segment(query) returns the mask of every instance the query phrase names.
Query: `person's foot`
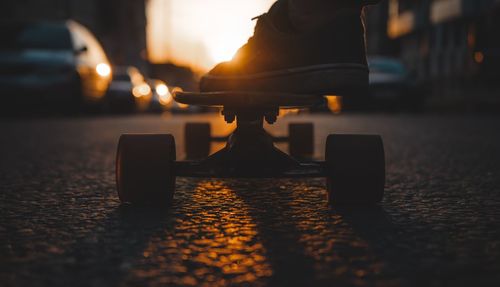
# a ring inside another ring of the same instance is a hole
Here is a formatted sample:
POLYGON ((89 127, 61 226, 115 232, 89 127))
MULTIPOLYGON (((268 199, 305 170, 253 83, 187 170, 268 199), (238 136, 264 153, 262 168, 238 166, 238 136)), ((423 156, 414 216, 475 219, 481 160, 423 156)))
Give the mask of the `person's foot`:
POLYGON ((271 8, 269 12, 258 17, 254 34, 243 47, 241 47, 231 61, 221 63, 216 66, 201 79, 200 88, 201 92, 222 91, 269 91, 322 95, 327 94, 346 95, 364 93, 368 87, 368 70, 365 51, 364 32, 360 8, 344 9, 334 12, 330 22, 312 31, 302 32, 296 32, 289 20, 286 1, 278 1, 271 8))

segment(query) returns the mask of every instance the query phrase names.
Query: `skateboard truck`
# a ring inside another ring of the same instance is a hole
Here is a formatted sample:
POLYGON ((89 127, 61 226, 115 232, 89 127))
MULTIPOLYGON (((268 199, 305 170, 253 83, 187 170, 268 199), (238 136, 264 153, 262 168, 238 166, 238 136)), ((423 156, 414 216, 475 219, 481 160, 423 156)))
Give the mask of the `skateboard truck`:
MULTIPOLYGON (((274 124, 276 121, 279 113, 279 109, 277 108, 273 108, 275 109, 271 109, 268 111, 261 112, 265 120, 268 124, 274 124)), ((229 124, 233 123, 234 122, 236 118, 237 110, 234 110, 230 108, 224 108, 220 113, 224 116, 224 120, 229 124)))
POLYGON ((272 137, 263 127, 264 120, 270 124, 276 121, 279 108, 294 107, 308 107, 322 99, 317 96, 281 94, 274 93, 266 95, 251 92, 187 93, 181 92, 174 95, 176 100, 183 103, 224 107, 222 113, 226 122, 230 123, 236 121, 236 129, 227 137, 211 137, 209 124, 201 123, 186 124, 185 133, 186 154, 191 160, 175 161, 175 142, 172 135, 143 134, 133 135, 121 135, 117 155, 116 174, 118 194, 121 201, 139 205, 152 205, 169 206, 175 192, 175 177, 238 178, 272 178, 325 177, 327 181, 328 202, 335 204, 371 204, 379 202, 383 197, 385 178, 385 164, 382 140, 379 135, 328 135, 324 161, 305 160, 301 154, 308 153, 312 157, 312 148, 313 128, 312 124, 290 124, 288 137, 272 137), (226 141, 225 147, 209 156, 210 141, 226 141), (274 142, 289 141, 290 155, 275 147, 274 142))
MULTIPOLYGON (((235 177, 275 177, 322 176, 320 163, 311 162, 306 164, 302 164, 297 160, 280 150, 274 146, 274 141, 283 141, 283 138, 275 138, 265 131, 263 127, 263 121, 269 113, 265 111, 241 110, 234 110, 230 113, 236 117, 237 126, 231 135, 225 138, 227 139, 226 146, 222 149, 204 159, 197 161, 176 162, 176 175, 181 176, 222 178, 235 177)), ((190 133, 187 129, 185 133, 190 133)))

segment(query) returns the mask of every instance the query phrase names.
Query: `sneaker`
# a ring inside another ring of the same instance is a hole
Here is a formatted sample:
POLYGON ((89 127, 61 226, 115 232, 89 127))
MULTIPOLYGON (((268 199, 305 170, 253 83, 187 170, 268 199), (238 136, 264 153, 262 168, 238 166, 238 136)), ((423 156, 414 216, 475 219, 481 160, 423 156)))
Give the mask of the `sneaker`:
POLYGON ((299 33, 295 31, 288 18, 288 9, 286 1, 277 1, 266 14, 256 17, 257 21, 254 34, 245 45, 240 48, 231 61, 221 63, 217 65, 201 79, 200 88, 201 92, 226 91, 244 91, 277 92, 326 95, 324 94, 347 95, 365 93, 368 88, 368 70, 365 51, 364 28, 361 16, 361 9, 341 9, 333 14, 330 22, 314 31, 299 33))

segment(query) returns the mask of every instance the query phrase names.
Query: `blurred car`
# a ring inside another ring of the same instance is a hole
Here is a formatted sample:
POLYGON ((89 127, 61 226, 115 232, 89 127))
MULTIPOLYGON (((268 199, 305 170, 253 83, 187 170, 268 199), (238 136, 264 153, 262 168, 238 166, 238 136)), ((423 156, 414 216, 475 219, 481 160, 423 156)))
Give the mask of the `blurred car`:
POLYGON ((114 67, 113 77, 107 93, 107 102, 108 108, 112 111, 129 112, 133 112, 137 111, 141 112, 145 111, 149 108, 153 95, 151 87, 146 81, 144 77, 136 67, 130 66, 123 67, 119 66, 114 67))
POLYGON ((416 111, 421 109, 424 101, 424 94, 419 92, 415 79, 404 65, 399 59, 387 57, 378 56, 376 57, 370 57, 368 60, 370 70, 369 77, 370 92, 369 99, 374 108, 394 110, 409 110, 416 111))
POLYGON ((157 79, 150 79, 147 81, 152 90, 152 99, 149 108, 150 112, 161 112, 169 110, 174 104, 174 101, 169 89, 169 88, 164 81, 157 79))
POLYGON ((11 103, 36 106, 42 103, 47 103, 66 108, 87 105, 101 104, 110 82, 112 73, 108 59, 102 47, 92 33, 79 23, 71 20, 62 22, 41 21, 35 22, 0 22, 0 73, 0 91, 9 97, 4 100, 11 103))
POLYGON ((415 78, 400 60, 395 58, 380 56, 373 56, 368 58, 369 72, 369 89, 368 93, 352 96, 347 95, 343 96, 329 95, 325 97, 324 103, 310 108, 310 112, 330 112, 335 113, 355 111, 381 111, 385 112, 389 111, 409 111, 416 112, 421 111, 424 107, 427 93, 422 85, 418 84, 415 78))
POLYGON ((183 90, 179 87, 169 87, 164 81, 156 79, 150 79, 148 82, 152 89, 153 95, 149 110, 152 112, 162 112, 166 111, 174 113, 196 113, 203 112, 211 110, 205 107, 184 104, 176 102, 173 98, 172 94, 177 90, 183 90))

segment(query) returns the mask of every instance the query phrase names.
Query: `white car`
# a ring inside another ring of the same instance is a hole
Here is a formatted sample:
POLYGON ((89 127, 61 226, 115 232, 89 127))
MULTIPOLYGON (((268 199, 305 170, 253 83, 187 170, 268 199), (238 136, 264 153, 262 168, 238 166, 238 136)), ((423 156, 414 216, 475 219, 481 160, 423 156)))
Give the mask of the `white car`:
POLYGON ((31 105, 36 107, 41 104, 49 104, 66 108, 85 105, 93 105, 102 103, 111 79, 112 73, 108 59, 101 45, 91 32, 79 23, 71 21, 57 22, 46 21, 30 22, 0 22, 0 35, 3 40, 0 44, 0 90, 6 95, 5 99, 14 104, 31 105))

